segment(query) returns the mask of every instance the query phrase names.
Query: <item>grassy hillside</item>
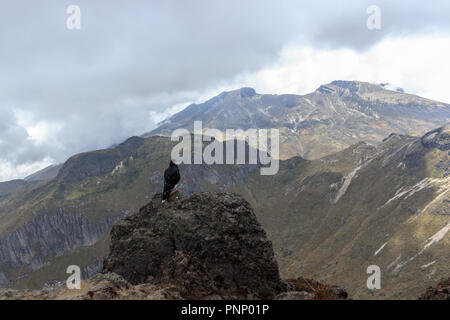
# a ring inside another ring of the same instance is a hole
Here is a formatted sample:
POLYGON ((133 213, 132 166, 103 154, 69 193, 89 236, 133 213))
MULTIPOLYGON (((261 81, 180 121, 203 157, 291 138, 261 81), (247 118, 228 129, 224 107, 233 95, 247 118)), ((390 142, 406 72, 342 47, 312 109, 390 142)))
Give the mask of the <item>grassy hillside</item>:
MULTIPOLYGON (((280 172, 274 176, 261 176, 257 165, 181 165, 182 179, 180 189, 188 195, 202 190, 215 191, 233 191, 241 194, 251 203, 274 245, 283 277, 307 276, 344 286, 354 298, 415 298, 428 285, 449 274, 449 238, 445 228, 449 223, 449 160, 446 131, 442 130, 423 139, 393 134, 376 148, 361 142, 329 157, 311 161, 296 157, 280 162, 280 172), (366 268, 373 264, 380 265, 382 272, 382 290, 372 292, 366 289, 366 268)), ((122 217, 136 211, 162 189, 162 176, 169 160, 170 151, 174 143, 163 137, 134 138, 115 148, 75 156, 64 165, 56 179, 45 185, 25 193, 9 195, 0 199, 0 272, 4 273, 14 287, 39 287, 48 282, 64 279, 66 264, 77 264, 81 267, 88 266, 107 254, 107 236, 110 225, 122 217), (37 222, 46 224, 44 229, 38 229, 37 222), (44 239, 58 239, 55 243, 44 239), (44 230, 39 235, 33 230, 44 230), (43 217, 56 217, 53 221, 43 217)))
POLYGON ((395 135, 374 149, 363 144, 356 145, 338 154, 313 162, 295 158, 282 163, 280 174, 272 177, 251 176, 246 184, 251 189, 247 193, 274 243, 283 274, 290 277, 299 274, 332 282, 347 288, 352 296, 358 298, 414 298, 424 288, 450 273, 448 262, 450 258, 448 231, 450 219, 449 200, 449 151, 424 147, 420 139, 395 135), (382 290, 372 292, 366 289, 367 267, 374 264, 382 268, 382 290), (434 236, 434 241, 428 239, 434 236))

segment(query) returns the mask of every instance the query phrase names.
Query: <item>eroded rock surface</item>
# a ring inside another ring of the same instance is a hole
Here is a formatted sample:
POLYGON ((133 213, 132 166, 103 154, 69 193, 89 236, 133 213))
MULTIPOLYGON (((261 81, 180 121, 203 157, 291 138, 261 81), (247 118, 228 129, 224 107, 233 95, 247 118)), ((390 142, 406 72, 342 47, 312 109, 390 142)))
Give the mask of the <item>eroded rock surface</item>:
POLYGON ((161 285, 177 284, 182 286, 184 296, 199 298, 213 294, 226 295, 252 295, 258 298, 270 298, 286 289, 285 284, 281 281, 271 242, 267 238, 248 202, 238 195, 225 193, 200 193, 189 197, 181 196, 178 200, 162 205, 159 196, 155 197, 151 203, 141 209, 140 212, 125 219, 113 227, 111 233, 111 246, 110 255, 106 258, 103 271, 117 273, 133 284, 150 283, 161 285))

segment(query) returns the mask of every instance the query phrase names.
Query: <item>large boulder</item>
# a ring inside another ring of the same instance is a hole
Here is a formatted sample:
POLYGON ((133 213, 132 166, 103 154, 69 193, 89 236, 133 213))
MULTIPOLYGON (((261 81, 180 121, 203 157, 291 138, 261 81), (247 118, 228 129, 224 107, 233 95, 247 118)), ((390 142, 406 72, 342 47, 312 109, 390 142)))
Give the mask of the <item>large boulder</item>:
POLYGON ((450 300, 450 278, 446 279, 442 279, 436 286, 437 287, 429 287, 424 294, 422 294, 419 298, 419 300, 450 300))
POLYGON ((272 246, 248 202, 238 195, 226 193, 200 193, 187 197, 183 197, 162 205, 160 195, 156 196, 151 203, 145 206, 137 213, 123 220, 112 228, 110 254, 105 260, 103 273, 115 272, 132 284, 149 283, 161 285, 175 285, 183 289, 182 295, 187 298, 203 298, 208 296, 272 298, 279 293, 286 290, 286 285, 280 278, 272 246))

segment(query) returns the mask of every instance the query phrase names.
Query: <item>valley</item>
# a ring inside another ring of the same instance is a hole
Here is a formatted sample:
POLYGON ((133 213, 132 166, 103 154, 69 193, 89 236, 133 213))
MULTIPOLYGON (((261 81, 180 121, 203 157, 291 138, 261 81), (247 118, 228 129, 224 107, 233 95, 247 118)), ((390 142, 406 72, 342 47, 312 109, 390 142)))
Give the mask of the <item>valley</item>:
MULTIPOLYGON (((275 176, 261 176, 259 164, 232 165, 198 164, 180 166, 182 178, 179 188, 187 196, 202 191, 224 191, 239 193, 250 203, 273 245, 282 278, 304 276, 336 284, 346 289, 352 298, 377 299, 415 299, 424 289, 450 274, 449 264, 450 182, 450 138, 449 127, 439 123, 449 119, 448 106, 401 93, 384 92, 369 86, 344 83, 321 87, 309 100, 331 94, 335 99, 358 95, 369 101, 376 99, 387 104, 363 108, 349 107, 336 100, 324 105, 349 109, 346 113, 357 117, 331 123, 324 117, 315 118, 318 122, 305 119, 294 128, 260 122, 256 112, 247 125, 269 128, 274 126, 285 132, 293 130, 297 138, 287 141, 281 134, 281 147, 285 152, 275 176), (382 289, 373 291, 366 289, 368 265, 379 265, 382 273, 382 289), (294 155, 286 152, 300 139, 302 143, 294 155), (344 133, 360 132, 351 139, 344 133), (393 103, 402 103, 402 107, 394 108, 393 103), (308 159, 297 154, 313 156, 308 159), (366 122, 358 122, 369 115, 366 122)), ((137 211, 162 189, 163 173, 169 161, 171 150, 177 144, 162 134, 170 132, 172 126, 182 127, 193 119, 201 120, 210 127, 214 124, 246 129, 240 112, 233 112, 237 117, 236 122, 216 122, 203 110, 197 114, 190 109, 188 116, 183 110, 147 137, 133 137, 113 148, 75 155, 63 164, 53 179, 0 195, 0 287, 39 288, 66 279, 65 270, 68 264, 79 265, 87 278, 99 271, 109 246, 109 229, 114 223, 137 211)), ((220 101, 228 96, 250 103, 256 99, 274 104, 275 97, 256 96, 253 91, 240 89, 208 103, 189 108, 220 109, 220 101)), ((305 97, 280 96, 281 100, 294 107, 300 99, 306 103, 305 97)), ((313 111, 304 106, 298 106, 299 113, 313 111)), ((224 114, 215 110, 212 115, 224 114)), ((322 110, 315 108, 312 114, 322 110)))

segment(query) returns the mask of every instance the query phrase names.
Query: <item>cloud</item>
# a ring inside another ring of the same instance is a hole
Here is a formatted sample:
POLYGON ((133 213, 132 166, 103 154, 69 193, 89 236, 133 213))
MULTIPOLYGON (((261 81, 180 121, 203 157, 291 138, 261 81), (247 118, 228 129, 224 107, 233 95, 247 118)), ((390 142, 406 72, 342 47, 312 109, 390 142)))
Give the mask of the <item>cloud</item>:
POLYGON ((293 46, 284 49, 275 63, 255 73, 243 74, 237 77, 233 84, 246 83, 261 92, 268 93, 290 93, 305 94, 313 91, 321 85, 337 79, 348 80, 357 80, 380 84, 385 83, 390 83, 389 90, 395 87, 417 95, 443 102, 450 103, 450 93, 447 89, 450 70, 450 64, 446 63, 450 50, 450 34, 428 35, 399 38, 387 38, 368 50, 361 52, 351 49, 344 49, 324 50, 311 47, 293 46))
MULTIPOLYGON (((430 6, 422 1, 376 1, 381 10, 381 31, 371 31, 366 28, 367 8, 373 2, 350 0, 344 4, 330 0, 314 1, 231 0, 223 1, 196 0, 188 1, 110 1, 102 0, 52 1, 3 0, 0 4, 0 161, 7 164, 1 167, 0 177, 22 176, 31 172, 34 164, 49 161, 61 162, 74 153, 106 147, 134 135, 146 132, 154 128, 157 122, 191 102, 208 97, 220 88, 247 85, 252 82, 267 91, 294 89, 302 91, 318 81, 336 75, 378 79, 401 85, 403 80, 399 73, 407 70, 405 61, 397 73, 375 72, 370 63, 381 66, 375 51, 379 44, 397 37, 417 37, 436 32, 447 32, 450 28, 450 3, 445 0, 436 0, 430 6), (67 6, 77 4, 81 10, 81 30, 71 31, 66 28, 67 6), (283 70, 288 65, 303 73, 305 77, 300 78, 283 70), (334 61, 333 71, 328 70, 327 58, 334 61), (351 57, 373 60, 369 63, 360 59, 356 66, 351 57), (299 64, 299 59, 311 59, 310 63, 299 64), (270 74, 283 80, 270 80, 270 74)), ((439 85, 432 91, 434 80, 421 74, 414 74, 420 81, 404 80, 417 92, 425 91, 435 96, 444 96, 439 85)), ((419 67, 420 72, 427 73, 425 64, 415 61, 414 68, 419 67)), ((422 50, 426 57, 434 57, 433 53, 422 50)), ((385 56, 384 61, 397 64, 385 56)))

